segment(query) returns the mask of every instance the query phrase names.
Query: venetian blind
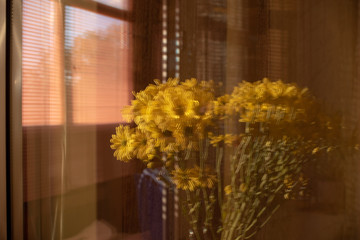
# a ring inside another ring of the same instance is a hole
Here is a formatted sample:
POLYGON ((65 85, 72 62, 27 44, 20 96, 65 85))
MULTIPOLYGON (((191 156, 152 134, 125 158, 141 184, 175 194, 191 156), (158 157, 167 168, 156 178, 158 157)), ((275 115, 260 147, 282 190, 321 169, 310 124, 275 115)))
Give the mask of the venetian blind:
POLYGON ((27 201, 53 195, 59 193, 61 188, 60 184, 62 155, 61 151, 62 137, 62 130, 60 126, 64 123, 65 119, 64 82, 63 60, 62 15, 61 7, 58 1, 40 0, 25 0, 23 3, 23 19, 22 34, 23 38, 22 59, 22 108, 23 142, 24 184, 24 200, 27 201))
POLYGON ((83 9, 67 6, 65 9, 65 38, 67 99, 71 117, 70 121, 77 124, 95 124, 114 123, 122 121, 120 108, 121 109, 130 102, 132 87, 132 45, 131 41, 132 31, 131 24, 126 21, 91 12, 83 9))
POLYGON ((132 70, 132 27, 131 22, 109 17, 103 13, 67 6, 62 6, 59 1, 43 0, 23 0, 23 46, 22 59, 23 63, 22 102, 24 182, 25 201, 32 200, 55 195, 60 193, 63 180, 62 169, 65 157, 71 159, 76 158, 77 165, 68 164, 68 176, 82 168, 85 181, 79 183, 88 184, 85 166, 89 165, 86 153, 91 155, 88 149, 101 148, 101 154, 112 158, 112 153, 108 145, 109 136, 102 133, 93 133, 95 128, 88 129, 85 135, 80 138, 77 129, 77 125, 92 125, 107 124, 114 125, 121 121, 121 108, 130 102, 133 83, 132 70), (64 133, 64 123, 75 128, 67 129, 69 138, 77 140, 70 148, 64 133), (85 140, 90 140, 94 143, 101 142, 101 146, 85 144, 85 140), (104 135, 103 139, 94 139, 98 135, 104 135), (67 153, 63 152, 66 143, 67 153))
POLYGON ((35 0, 27 0, 23 2, 23 48, 22 57, 23 67, 22 71, 23 77, 22 89, 23 123, 24 126, 35 125, 57 125, 62 123, 64 119, 63 104, 63 81, 62 42, 60 10, 57 1, 35 0))
POLYGON ((61 125, 67 116, 67 122, 81 124, 95 124, 114 123, 122 121, 120 109, 130 101, 132 88, 132 45, 131 41, 132 31, 131 24, 128 22, 78 8, 66 6, 64 18, 61 9, 57 1, 39 0, 25 0, 23 9, 23 126, 61 125), (63 33, 63 21, 65 21, 65 33, 63 33), (65 58, 65 71, 63 62, 65 58))

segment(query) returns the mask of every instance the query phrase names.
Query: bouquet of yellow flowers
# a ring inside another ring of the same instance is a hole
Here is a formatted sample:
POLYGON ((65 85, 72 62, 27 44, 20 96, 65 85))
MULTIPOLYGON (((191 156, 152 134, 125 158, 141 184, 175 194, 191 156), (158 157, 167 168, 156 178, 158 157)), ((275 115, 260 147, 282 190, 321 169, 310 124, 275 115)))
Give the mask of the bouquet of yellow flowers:
POLYGON ((177 79, 169 79, 165 84, 155 79, 155 84, 148 85, 145 90, 134 94, 135 98, 130 105, 123 110, 124 117, 130 122, 134 122, 137 126, 119 125, 111 140, 111 148, 115 150, 114 155, 117 159, 126 162, 136 158, 142 161, 150 168, 162 168, 169 176, 178 189, 182 189, 184 198, 183 206, 190 228, 190 234, 193 239, 247 239, 256 234, 266 223, 279 207, 282 200, 305 197, 307 181, 303 172, 305 164, 318 156, 320 152, 328 153, 339 147, 338 135, 341 128, 339 120, 329 117, 323 113, 314 98, 307 89, 300 88, 294 84, 287 84, 280 81, 272 82, 267 79, 252 83, 243 81, 236 86, 231 94, 216 96, 214 82, 189 79, 182 82, 177 79), (228 182, 224 183, 224 164, 230 169, 228 182), (215 219, 216 214, 221 215, 220 220, 215 219))

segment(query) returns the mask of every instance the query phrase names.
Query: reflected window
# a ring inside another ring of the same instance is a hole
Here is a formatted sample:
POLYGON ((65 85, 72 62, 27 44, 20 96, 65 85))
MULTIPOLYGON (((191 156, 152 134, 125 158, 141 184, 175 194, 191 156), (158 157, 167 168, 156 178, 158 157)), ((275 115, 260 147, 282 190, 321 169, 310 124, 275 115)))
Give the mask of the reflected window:
POLYGON ((102 3, 107 5, 111 7, 117 8, 123 10, 131 10, 132 6, 131 1, 127 0, 96 0, 96 2, 102 3))
POLYGON ((109 17, 74 7, 66 7, 65 12, 65 29, 66 77, 66 83, 69 90, 67 93, 67 99, 71 107, 71 121, 76 124, 100 124, 121 122, 122 120, 120 109, 129 104, 132 90, 132 45, 131 41, 132 31, 131 25, 129 22, 109 17))
MULTIPOLYGON (((132 68, 132 24, 128 21, 114 18, 87 10, 71 6, 60 6, 58 1, 38 0, 25 0, 23 8, 23 126, 62 125, 66 119, 68 123, 83 124, 102 124, 122 122, 120 109, 130 101, 133 83, 132 68), (62 7, 66 8, 63 14, 62 7)), ((125 9, 129 8, 129 1, 120 1, 118 6, 125 9)))
POLYGON ((24 126, 57 125, 62 124, 64 119, 63 74, 63 66, 62 27, 61 12, 57 1, 33 0, 25 0, 23 3, 23 48, 22 57, 23 65, 22 72, 23 76, 22 91, 22 121, 24 126))

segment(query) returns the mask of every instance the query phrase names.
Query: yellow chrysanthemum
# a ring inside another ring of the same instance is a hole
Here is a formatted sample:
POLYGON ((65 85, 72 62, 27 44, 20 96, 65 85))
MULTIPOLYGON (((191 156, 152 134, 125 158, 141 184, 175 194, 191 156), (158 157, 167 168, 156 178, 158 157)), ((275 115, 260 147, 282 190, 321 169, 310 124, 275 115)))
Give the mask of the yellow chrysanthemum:
POLYGON ((213 116, 217 116, 221 118, 219 119, 224 119, 233 113, 233 109, 228 109, 227 107, 229 103, 230 97, 231 99, 230 95, 226 94, 225 95, 218 97, 215 102, 214 100, 212 103, 212 112, 213 116))
POLYGON ((317 147, 312 150, 312 154, 315 154, 319 152, 320 148, 318 147, 317 147))
POLYGON ((134 154, 137 158, 147 162, 148 161, 154 158, 156 153, 155 146, 155 139, 151 138, 148 133, 146 133, 138 129, 136 129, 134 134, 132 136, 133 144, 134 154))
POLYGON ((198 186, 206 188, 213 188, 216 181, 217 181, 217 177, 215 171, 212 169, 208 167, 206 167, 202 169, 198 166, 196 166, 190 170, 192 176, 196 186, 198 186))
POLYGON ((245 192, 247 189, 247 187, 245 183, 243 183, 239 186, 241 187, 239 188, 241 192, 245 192))
POLYGON ((192 88, 196 87, 198 84, 197 80, 194 78, 190 78, 192 79, 186 79, 183 83, 182 81, 181 85, 191 89, 192 88))
POLYGON ((208 136, 210 140, 210 144, 214 146, 216 146, 223 141, 224 141, 224 135, 215 135, 211 132, 209 132, 208 136))
POLYGON ((215 136, 212 132, 209 132, 208 136, 210 140, 210 144, 214 146, 216 146, 223 142, 224 143, 229 146, 231 146, 237 138, 235 135, 231 134, 219 135, 215 136))
POLYGON ((112 139, 110 141, 112 144, 110 148, 115 149, 114 156, 119 160, 127 162, 133 158, 133 147, 131 135, 132 135, 133 131, 129 126, 125 126, 119 125, 116 129, 116 134, 112 135, 112 139))
POLYGON ((158 86, 153 84, 149 84, 144 90, 137 93, 132 93, 135 97, 135 99, 131 101, 131 106, 129 107, 125 107, 123 111, 123 117, 128 120, 134 120, 135 123, 139 126, 146 125, 149 120, 148 121, 149 115, 149 111, 148 113, 149 106, 158 92, 159 92, 159 90, 158 86))
POLYGON ((227 187, 226 185, 224 189, 225 195, 229 195, 233 192, 232 191, 231 185, 227 185, 227 187))
POLYGON ((225 144, 229 146, 231 146, 234 142, 235 140, 236 142, 237 137, 235 135, 231 134, 225 134, 224 141, 225 144))
POLYGON ((155 119, 160 128, 164 129, 168 127, 175 127, 176 125, 175 123, 186 125, 186 121, 190 121, 191 118, 199 119, 195 111, 195 107, 199 104, 195 99, 192 92, 184 90, 183 88, 178 87, 174 88, 169 88, 164 91, 159 92, 159 93, 156 97, 155 105, 163 114, 168 117, 164 120, 161 115, 155 116, 153 117, 160 117, 155 119), (165 120, 165 122, 162 121, 165 120))
POLYGON ((174 183, 176 184, 177 188, 184 190, 194 191, 196 187, 196 182, 195 182, 190 169, 181 169, 178 167, 176 167, 175 170, 172 171, 173 179, 174 183))
POLYGON ((183 146, 178 143, 172 132, 167 130, 163 131, 157 127, 154 123, 151 127, 149 125, 146 129, 146 131, 154 141, 155 147, 159 148, 161 152, 170 153, 172 153, 177 152, 181 150, 183 146))
POLYGON ((309 114, 311 117, 310 110, 314 106, 312 98, 307 93, 307 89, 301 89, 293 84, 286 84, 281 81, 272 82, 265 78, 261 81, 255 82, 254 83, 244 82, 240 83, 233 91, 228 102, 224 108, 227 109, 227 114, 233 114, 234 112, 240 114, 240 122, 269 122, 273 121, 277 122, 283 120, 288 121, 292 121, 296 119, 305 119, 309 114))
MULTIPOLYGON (((204 129, 211 124, 212 119, 210 113, 210 104, 213 99, 213 90, 208 83, 198 83, 196 79, 192 79, 181 82, 177 79, 170 79, 165 83, 155 80, 156 85, 150 84, 144 91, 134 94, 136 99, 132 101, 131 107, 125 108, 124 114, 127 119, 133 119, 140 130, 153 132, 153 129, 156 129, 155 134, 158 134, 158 129, 161 130, 161 133, 170 132, 175 139, 172 148, 176 146, 184 149, 187 144, 183 137, 188 136, 189 128, 195 137, 200 137, 204 135, 204 129)), ((160 144, 164 148, 164 144, 160 144)))

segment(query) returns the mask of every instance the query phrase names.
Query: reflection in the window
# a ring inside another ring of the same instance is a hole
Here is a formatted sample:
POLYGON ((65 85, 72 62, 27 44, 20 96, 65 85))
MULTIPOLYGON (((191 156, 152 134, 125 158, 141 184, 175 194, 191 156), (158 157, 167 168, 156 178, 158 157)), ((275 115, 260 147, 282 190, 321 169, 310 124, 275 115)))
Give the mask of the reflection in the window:
POLYGON ((22 100, 23 104, 22 108, 23 119, 22 121, 24 126, 44 125, 58 125, 63 123, 64 117, 63 106, 64 108, 63 79, 63 59, 61 10, 57 1, 35 0, 25 0, 23 7, 23 50, 22 54, 23 68, 23 83, 22 92, 23 96, 22 100))
POLYGON ((96 2, 102 3, 107 5, 113 7, 123 10, 132 10, 132 1, 126 0, 96 0, 96 2))
POLYGON ((132 27, 130 23, 125 21, 112 18, 85 10, 72 7, 66 7, 65 12, 65 47, 67 94, 68 105, 71 109, 72 118, 71 121, 77 124, 95 124, 114 123, 122 121, 120 109, 130 101, 132 89, 132 44, 131 40, 132 32, 132 27))

